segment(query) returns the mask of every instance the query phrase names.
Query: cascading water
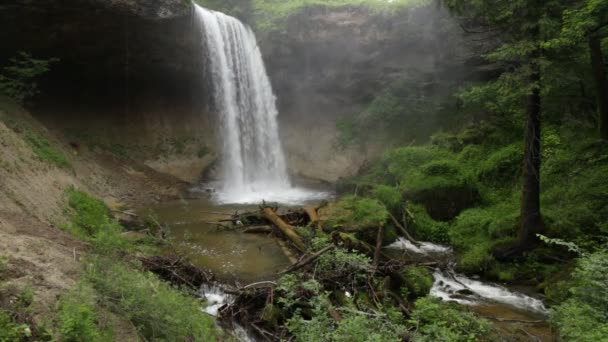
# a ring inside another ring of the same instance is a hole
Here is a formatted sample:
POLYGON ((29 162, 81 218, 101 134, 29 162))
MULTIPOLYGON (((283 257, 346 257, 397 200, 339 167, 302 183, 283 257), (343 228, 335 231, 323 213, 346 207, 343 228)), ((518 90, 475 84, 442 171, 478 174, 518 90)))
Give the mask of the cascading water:
POLYGON ((211 68, 211 76, 214 86, 214 101, 221 118, 221 138, 223 142, 223 186, 216 196, 219 201, 225 203, 249 203, 261 201, 262 199, 289 202, 313 195, 312 193, 295 189, 290 184, 285 159, 281 145, 277 120, 278 113, 273 92, 255 36, 251 29, 235 18, 196 6, 196 12, 205 42, 205 53, 211 68))

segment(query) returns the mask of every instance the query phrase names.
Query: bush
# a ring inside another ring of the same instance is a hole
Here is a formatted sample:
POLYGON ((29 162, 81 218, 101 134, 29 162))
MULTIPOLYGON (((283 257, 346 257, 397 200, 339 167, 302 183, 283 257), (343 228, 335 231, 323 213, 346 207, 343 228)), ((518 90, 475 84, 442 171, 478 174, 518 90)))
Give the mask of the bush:
POLYGON ((9 314, 0 309, 0 342, 10 342, 27 341, 31 334, 27 325, 23 324, 17 324, 14 322, 9 314))
POLYGON ((397 188, 384 185, 378 185, 373 192, 374 197, 384 205, 388 210, 395 212, 400 210, 403 205, 402 196, 397 188))
POLYGON ((431 273, 427 268, 423 267, 409 267, 403 273, 402 271, 402 276, 405 282, 405 287, 407 288, 407 292, 411 298, 423 297, 427 295, 432 287, 434 281, 433 277, 431 273))
POLYGON ((36 133, 27 133, 27 141, 30 145, 34 153, 39 159, 50 163, 60 168, 69 168, 70 164, 67 158, 59 151, 52 147, 49 141, 44 137, 36 133))
POLYGON ((485 183, 495 186, 510 186, 514 184, 519 180, 521 173, 521 167, 523 160, 523 151, 522 144, 513 144, 497 150, 490 155, 487 159, 483 160, 477 172, 478 178, 485 183))
POLYGON ((100 301, 107 304, 110 309, 121 316, 127 318, 134 324, 140 334, 148 340, 163 341, 184 341, 188 340, 201 341, 215 341, 218 336, 213 319, 201 312, 201 302, 161 281, 153 274, 139 272, 107 259, 98 258, 92 260, 86 270, 86 276, 98 293, 100 301))
POLYGON ((494 260, 492 254, 492 250, 496 245, 510 242, 514 238, 517 227, 519 214, 518 206, 514 196, 512 201, 505 202, 492 206, 469 209, 460 214, 456 219, 449 232, 449 240, 459 254, 458 268, 464 272, 470 273, 488 270, 494 260))
POLYGON ((570 291, 570 298, 552 309, 551 318, 552 322, 557 325, 560 335, 564 341, 603 341, 608 339, 608 252, 600 251, 580 259, 577 267, 572 276, 573 285, 570 291))
POLYGON ((461 311, 458 306, 451 304, 443 304, 437 299, 428 297, 417 300, 415 304, 415 309, 412 313, 410 320, 411 324, 417 327, 413 341, 445 341, 456 342, 461 341, 465 342, 474 341, 494 341, 493 337, 489 334, 491 331, 489 322, 476 316, 471 313, 461 311))
POLYGON ((59 317, 58 331, 60 338, 59 340, 63 342, 82 342, 89 341, 93 342, 112 341, 110 332, 102 332, 98 327, 94 292, 84 284, 80 284, 80 286, 63 297, 59 304, 59 308, 58 319, 59 317))

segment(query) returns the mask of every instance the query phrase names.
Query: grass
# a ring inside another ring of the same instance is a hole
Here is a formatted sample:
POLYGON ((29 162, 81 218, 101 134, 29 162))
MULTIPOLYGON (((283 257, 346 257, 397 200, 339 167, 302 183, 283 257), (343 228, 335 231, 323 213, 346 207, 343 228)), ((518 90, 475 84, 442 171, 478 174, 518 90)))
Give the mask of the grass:
POLYGON ((119 235, 124 229, 111 217, 110 212, 103 202, 82 191, 73 188, 66 191, 68 203, 67 211, 70 221, 64 228, 75 235, 93 244, 92 255, 84 262, 86 274, 80 289, 64 298, 59 315, 59 335, 66 341, 102 341, 111 340, 112 331, 102 327, 98 319, 98 310, 102 307, 133 323, 140 335, 150 341, 214 341, 218 335, 213 319, 203 314, 201 310, 202 304, 197 298, 160 280, 156 275, 141 270, 139 265, 128 262, 123 257, 129 253, 141 253, 149 250, 148 246, 135 246, 119 235))
POLYGON ((63 153, 52 147, 48 139, 37 133, 29 132, 26 136, 26 140, 31 147, 34 154, 41 160, 45 161, 58 167, 66 169, 70 167, 70 163, 63 153))

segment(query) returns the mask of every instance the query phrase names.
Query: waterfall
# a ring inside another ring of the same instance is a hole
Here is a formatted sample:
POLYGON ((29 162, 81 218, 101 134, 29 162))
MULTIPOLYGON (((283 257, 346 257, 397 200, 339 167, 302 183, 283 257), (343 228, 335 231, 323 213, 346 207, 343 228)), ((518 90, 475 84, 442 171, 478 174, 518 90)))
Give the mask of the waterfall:
POLYGON ((251 29, 235 18, 195 5, 196 17, 200 24, 204 41, 204 53, 209 61, 214 89, 214 102, 220 116, 223 159, 222 170, 224 183, 220 192, 221 202, 240 202, 267 199, 263 197, 273 193, 278 194, 292 190, 287 173, 286 163, 279 136, 275 98, 255 36, 251 29))

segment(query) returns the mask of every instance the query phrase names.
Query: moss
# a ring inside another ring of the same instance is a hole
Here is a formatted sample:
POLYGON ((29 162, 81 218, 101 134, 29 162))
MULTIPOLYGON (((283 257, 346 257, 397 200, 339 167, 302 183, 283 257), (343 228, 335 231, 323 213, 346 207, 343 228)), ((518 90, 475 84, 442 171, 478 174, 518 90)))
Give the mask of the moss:
POLYGON ((413 204, 413 205, 408 206, 408 210, 414 215, 413 226, 413 233, 420 241, 428 241, 438 243, 445 243, 449 241, 448 231, 449 229, 449 223, 437 221, 430 217, 425 207, 421 205, 417 205, 413 204))
POLYGON ((326 222, 329 227, 335 229, 340 229, 348 231, 356 231, 368 228, 375 228, 384 223, 388 218, 388 213, 384 205, 377 200, 368 198, 353 196, 345 196, 337 202, 332 204, 325 209, 323 213, 326 222))

